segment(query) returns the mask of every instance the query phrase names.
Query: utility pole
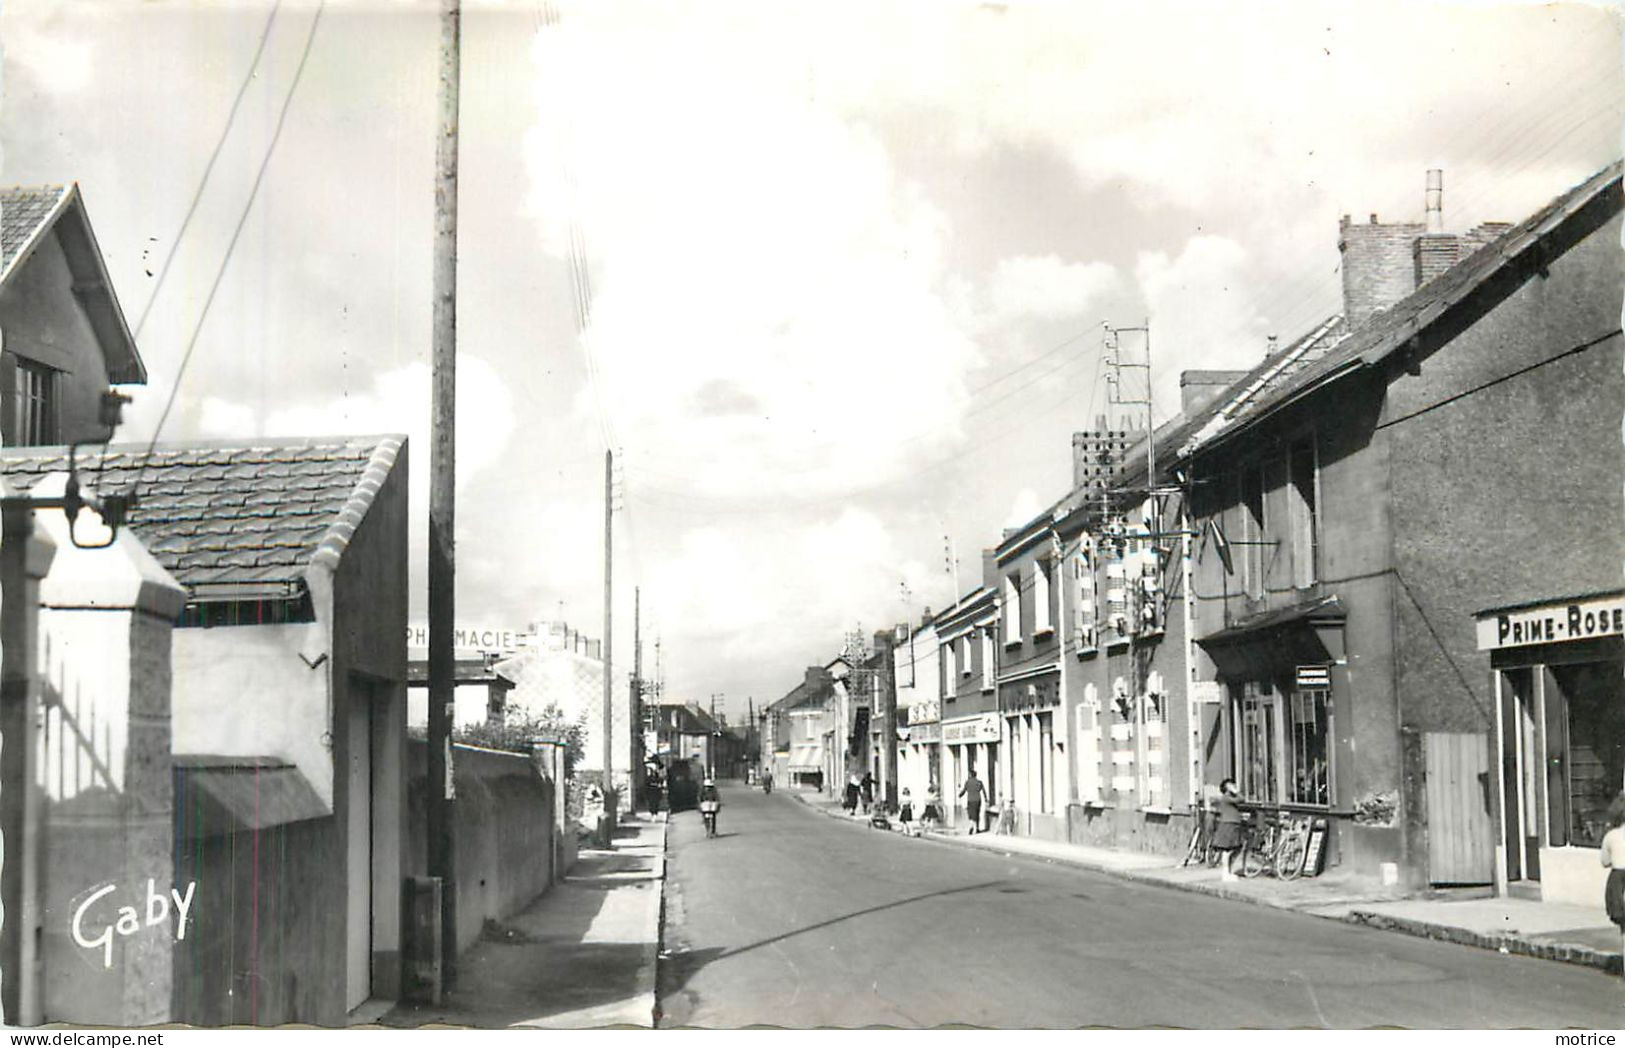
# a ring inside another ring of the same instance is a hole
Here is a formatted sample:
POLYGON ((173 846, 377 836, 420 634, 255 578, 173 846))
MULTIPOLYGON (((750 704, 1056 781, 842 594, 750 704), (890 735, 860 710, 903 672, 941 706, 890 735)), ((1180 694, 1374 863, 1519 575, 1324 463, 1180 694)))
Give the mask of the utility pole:
POLYGON ((877 647, 881 740, 881 795, 885 804, 895 806, 898 796, 896 701, 896 686, 893 654, 894 632, 887 631, 877 635, 877 647))
POLYGON ((454 703, 455 564, 455 403, 459 84, 460 76, 460 0, 442 0, 438 135, 436 153, 435 217, 432 329, 433 347, 428 586, 428 722, 427 873, 441 881, 442 990, 454 984, 456 953, 455 822, 451 733, 454 703))
POLYGON ((604 809, 600 821, 601 845, 609 847, 617 808, 613 792, 612 769, 613 762, 612 713, 613 678, 612 665, 612 525, 613 499, 613 450, 606 450, 605 461, 604 522, 604 635, 603 639, 604 673, 602 721, 603 739, 602 747, 603 767, 602 789, 604 809))
POLYGON ((634 663, 629 696, 630 771, 631 807, 635 810, 638 798, 644 795, 642 707, 641 646, 641 587, 634 587, 634 663))

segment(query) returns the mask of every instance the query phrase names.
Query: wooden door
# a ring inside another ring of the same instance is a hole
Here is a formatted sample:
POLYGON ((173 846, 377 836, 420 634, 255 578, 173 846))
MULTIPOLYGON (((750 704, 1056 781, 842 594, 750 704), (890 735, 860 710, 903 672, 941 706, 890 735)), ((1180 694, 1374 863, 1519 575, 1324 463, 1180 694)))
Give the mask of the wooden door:
POLYGON ((1434 884, 1490 884, 1494 878, 1494 835, 1489 807, 1490 747, 1487 736, 1473 733, 1425 733, 1426 803, 1430 881, 1434 884))

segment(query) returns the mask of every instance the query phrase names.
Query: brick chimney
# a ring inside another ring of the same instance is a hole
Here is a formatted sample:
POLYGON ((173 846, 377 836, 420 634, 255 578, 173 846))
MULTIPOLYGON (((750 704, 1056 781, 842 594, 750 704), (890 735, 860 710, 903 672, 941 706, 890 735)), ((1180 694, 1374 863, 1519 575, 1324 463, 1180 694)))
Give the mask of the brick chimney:
POLYGON ((1445 233, 1442 211, 1442 170, 1430 169, 1427 173, 1424 223, 1381 224, 1373 213, 1368 224, 1353 224, 1346 214, 1340 222, 1339 250, 1342 254, 1345 318, 1352 329, 1358 328, 1505 232, 1510 226, 1504 223, 1485 223, 1465 234, 1445 233))
POLYGON ((1184 370, 1180 374, 1181 412, 1189 415, 1210 403, 1228 388, 1248 374, 1246 370, 1184 370))

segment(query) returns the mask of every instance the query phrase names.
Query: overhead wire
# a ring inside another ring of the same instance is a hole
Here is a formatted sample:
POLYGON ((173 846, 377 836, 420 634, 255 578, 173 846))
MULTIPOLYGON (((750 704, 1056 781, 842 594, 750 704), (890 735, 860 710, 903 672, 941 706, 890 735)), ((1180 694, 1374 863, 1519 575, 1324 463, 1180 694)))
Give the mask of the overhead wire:
MULTIPOLYGON (((226 119, 212 149, 180 223, 171 241, 169 249, 156 275, 152 289, 132 332, 132 336, 138 341, 152 312, 209 183, 215 166, 222 152, 248 89, 254 81, 283 0, 276 0, 264 23, 248 68, 228 110, 226 119)), ((108 441, 103 441, 95 472, 98 486, 104 469, 107 451, 112 437, 110 432, 108 441)))
POLYGON ((297 65, 280 109, 276 123, 250 189, 185 348, 167 399, 136 474, 132 489, 141 483, 156 445, 175 403, 182 382, 218 292, 264 181, 287 121, 287 117, 306 68, 327 1, 321 0, 313 16, 297 65))

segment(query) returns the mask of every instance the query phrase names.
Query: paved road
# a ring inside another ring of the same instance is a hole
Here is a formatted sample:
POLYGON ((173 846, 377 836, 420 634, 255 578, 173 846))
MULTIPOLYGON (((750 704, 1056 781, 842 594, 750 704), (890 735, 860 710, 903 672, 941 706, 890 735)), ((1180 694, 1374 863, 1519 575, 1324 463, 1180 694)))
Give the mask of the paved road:
POLYGON ((719 838, 706 840, 695 811, 675 815, 669 836, 665 947, 659 975, 661 1026, 930 1026, 946 1023, 1022 1028, 1119 1027, 1562 1027, 1617 1028, 1625 1024, 1625 980, 1590 969, 1423 940, 1249 904, 1122 881, 1101 874, 888 834, 829 818, 784 795, 725 786, 719 838))

